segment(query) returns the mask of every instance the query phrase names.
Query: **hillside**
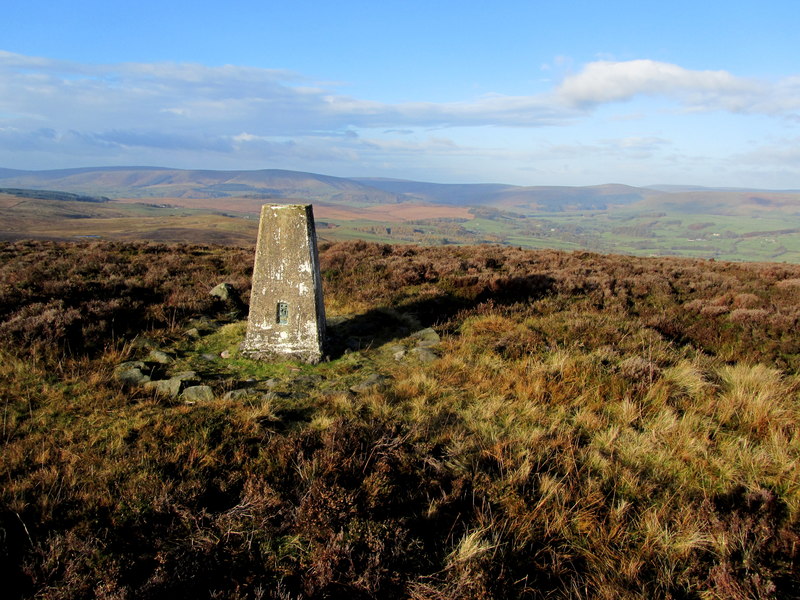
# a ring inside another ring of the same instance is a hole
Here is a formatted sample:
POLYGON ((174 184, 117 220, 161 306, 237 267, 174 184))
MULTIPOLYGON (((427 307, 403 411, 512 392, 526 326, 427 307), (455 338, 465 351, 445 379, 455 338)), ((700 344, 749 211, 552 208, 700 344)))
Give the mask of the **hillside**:
POLYGON ((0 239, 71 239, 88 236, 105 239, 204 242, 247 245, 254 240, 254 219, 264 203, 312 202, 326 241, 361 239, 382 243, 461 244, 494 243, 532 249, 550 248, 652 256, 681 256, 727 260, 800 262, 800 191, 700 189, 676 185, 653 189, 614 184, 580 187, 537 186, 526 187, 497 184, 444 184, 369 178, 346 179, 293 171, 191 171, 156 168, 113 168, 26 172, 0 170, 0 188, 20 190, 27 202, 0 202, 0 239), (25 188, 60 197, 66 204, 70 199, 62 194, 110 198, 109 211, 100 212, 76 205, 69 206, 70 221, 58 218, 59 208, 32 199, 25 188))
POLYGON ((309 173, 279 170, 240 171, 182 170, 151 167, 106 167, 59 170, 0 173, 0 186, 39 189, 54 189, 89 194, 101 194, 116 197, 147 198, 221 198, 244 195, 256 195, 262 198, 303 198, 309 201, 356 204, 389 203, 398 201, 394 195, 347 179, 309 173))
POLYGON ((227 280, 247 300, 254 251, 250 248, 108 242, 26 242, 0 244, 0 383, 4 399, 0 469, 0 566, 7 598, 381 598, 444 599, 591 598, 773 599, 798 597, 800 532, 800 306, 800 266, 522 250, 501 246, 422 247, 354 242, 322 244, 320 254, 330 331, 329 361, 314 365, 250 362, 239 355, 244 312, 209 295, 210 287, 227 280), (189 389, 208 385, 210 396, 194 397, 189 389), (134 371, 152 380, 152 385, 131 378, 134 371))
POLYGON ((0 186, 55 190, 91 194, 101 194, 119 198, 226 198, 242 196, 283 199, 300 198, 316 202, 359 205, 394 203, 400 201, 452 205, 506 206, 513 205, 550 210, 606 208, 611 204, 628 204, 646 197, 648 190, 618 185, 579 187, 523 187, 504 184, 442 184, 373 178, 341 178, 309 173, 279 170, 237 171, 182 170, 151 167, 107 167, 44 171, 22 171, 0 170, 0 186))

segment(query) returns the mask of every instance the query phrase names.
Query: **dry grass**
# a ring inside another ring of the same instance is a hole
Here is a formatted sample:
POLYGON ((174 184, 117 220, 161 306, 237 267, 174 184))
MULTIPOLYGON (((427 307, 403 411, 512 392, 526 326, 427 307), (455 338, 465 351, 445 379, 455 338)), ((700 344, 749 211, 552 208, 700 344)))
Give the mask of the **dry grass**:
POLYGON ((136 341, 147 336, 188 362, 193 351, 235 349, 242 324, 229 325, 194 342, 181 337, 188 321, 205 313, 217 322, 232 318, 205 296, 213 284, 228 278, 246 294, 249 252, 200 247, 22 244, 3 246, 0 255, 2 450, 0 457, 0 566, 13 598, 162 598, 791 598, 800 586, 796 557, 800 514, 799 341, 785 323, 798 324, 795 287, 780 283, 800 278, 800 268, 787 265, 740 265, 512 250, 494 247, 421 249, 349 243, 322 248, 329 314, 360 313, 344 331, 368 342, 315 367, 262 365, 235 358, 213 372, 212 383, 220 392, 251 376, 273 379, 273 393, 191 406, 124 386, 113 379, 114 365, 147 352, 136 341), (412 327, 434 326, 443 338, 431 363, 394 359, 384 343, 413 347, 412 327), (358 394, 347 389, 377 371, 386 384, 358 394), (764 307, 783 321, 727 318, 764 307), (702 314, 705 306, 724 307, 725 314, 702 314))

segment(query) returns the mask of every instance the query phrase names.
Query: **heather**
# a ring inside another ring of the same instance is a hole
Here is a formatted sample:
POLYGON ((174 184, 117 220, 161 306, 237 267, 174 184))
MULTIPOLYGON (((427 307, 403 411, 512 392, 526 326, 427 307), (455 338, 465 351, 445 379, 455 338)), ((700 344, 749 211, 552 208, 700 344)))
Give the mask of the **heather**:
POLYGON ((321 260, 331 337, 328 360, 317 365, 253 363, 236 353, 244 332, 241 313, 207 294, 216 283, 228 281, 247 299, 253 249, 164 244, 19 242, 0 246, 0 387, 3 402, 0 501, 0 568, 13 598, 768 598, 797 598, 800 580, 796 562, 800 512, 800 378, 800 266, 783 264, 731 263, 675 258, 646 258, 488 246, 431 248, 347 242, 321 245, 321 260), (192 403, 119 381, 114 372, 122 361, 145 360, 154 347, 173 356, 173 369, 194 369, 214 390, 214 400, 192 403), (430 326, 441 338, 424 361, 413 334, 430 326), (257 392, 233 399, 225 394, 244 385, 257 392))

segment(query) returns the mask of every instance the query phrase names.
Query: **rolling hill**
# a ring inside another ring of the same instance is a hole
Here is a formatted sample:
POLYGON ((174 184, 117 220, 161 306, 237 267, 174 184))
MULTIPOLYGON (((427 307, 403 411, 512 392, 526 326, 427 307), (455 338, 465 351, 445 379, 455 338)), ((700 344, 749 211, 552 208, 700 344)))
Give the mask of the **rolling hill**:
POLYGON ((72 239, 76 237, 232 243, 248 245, 254 241, 254 221, 264 203, 314 203, 321 237, 327 240, 361 239, 383 243, 452 244, 494 243, 530 248, 577 249, 643 255, 673 255, 720 259, 800 262, 800 191, 705 188, 681 185, 638 187, 616 184, 588 186, 516 186, 499 183, 477 184, 448 184, 377 178, 345 178, 285 170, 229 171, 168 169, 157 167, 107 167, 41 171, 0 170, 0 188, 9 192, 0 203, 0 239, 72 239), (84 197, 110 199, 103 211, 83 205, 78 200, 84 197), (33 198, 31 190, 46 194, 44 198, 33 198))
POLYGON ((393 203, 397 201, 396 195, 348 179, 301 172, 277 170, 239 171, 183 170, 154 167, 107 167, 44 171, 22 171, 0 170, 0 186, 9 187, 51 189, 88 194, 100 194, 120 198, 221 198, 246 195, 264 198, 299 198, 312 201, 324 201, 332 203, 361 204, 393 203))
POLYGON ((247 198, 256 200, 291 199, 339 205, 362 206, 403 202, 460 206, 486 206, 510 210, 535 210, 549 212, 576 210, 607 210, 614 207, 627 206, 649 210, 666 207, 680 212, 731 215, 755 214, 764 211, 800 214, 800 191, 782 191, 704 188, 678 185, 643 187, 614 184, 587 186, 517 186, 499 183, 477 184, 446 184, 382 178, 344 178, 305 172, 271 169, 249 171, 185 170, 156 167, 100 167, 39 171, 0 169, 0 187, 61 191, 86 195, 133 199, 156 198, 208 199, 247 198))

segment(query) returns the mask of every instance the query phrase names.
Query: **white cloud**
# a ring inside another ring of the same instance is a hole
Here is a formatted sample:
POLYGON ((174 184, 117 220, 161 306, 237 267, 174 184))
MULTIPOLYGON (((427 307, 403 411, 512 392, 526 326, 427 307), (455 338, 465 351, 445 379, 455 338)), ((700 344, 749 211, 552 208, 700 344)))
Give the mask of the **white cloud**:
MULTIPOLYGON (((632 110, 597 110, 640 97, 660 97, 674 114, 710 110, 741 115, 754 114, 793 120, 800 110, 800 75, 771 82, 742 78, 725 71, 691 70, 672 64, 646 60, 592 62, 564 78, 548 92, 522 96, 487 94, 458 102, 440 103, 423 101, 392 103, 343 95, 337 83, 312 81, 290 71, 249 67, 167 63, 86 64, 0 52, 0 161, 2 166, 26 166, 24 156, 40 162, 49 154, 52 164, 68 165, 75 155, 97 164, 175 164, 178 158, 187 165, 239 164, 243 168, 279 163, 285 168, 304 168, 303 160, 317 165, 349 163, 359 167, 399 160, 406 166, 429 157, 481 165, 485 163, 595 159, 641 162, 668 159, 665 151, 689 153, 669 145, 660 127, 653 126, 654 110, 648 102, 637 102, 632 110), (548 143, 524 142, 528 129, 547 127, 548 143), (431 136, 429 129, 448 129, 448 135, 431 136), (591 135, 581 126, 593 124, 591 135)), ((570 60, 559 56, 550 67, 550 74, 572 69, 570 60)), ((764 151, 764 160, 782 160, 782 154, 764 151)))
POLYGON ((747 78, 737 77, 724 70, 688 70, 677 65, 649 60, 634 60, 621 62, 599 61, 587 64, 579 73, 566 77, 556 91, 556 97, 566 105, 586 109, 602 104, 627 101, 637 96, 656 96, 672 98, 689 110, 719 110, 728 112, 788 116, 794 111, 800 110, 800 77, 794 76, 785 78, 775 83, 747 78))
POLYGON ((622 62, 599 61, 587 64, 581 72, 567 77, 558 88, 558 97, 569 105, 584 106, 627 100, 641 94, 650 95, 700 94, 707 95, 732 95, 749 94, 758 91, 758 83, 735 77, 724 71, 691 71, 676 65, 648 60, 633 60, 622 62))
POLYGON ((656 95, 674 98, 684 107, 786 115, 800 107, 800 77, 787 78, 772 86, 736 77, 724 71, 693 71, 671 64, 645 60, 588 63, 581 72, 567 77, 552 93, 523 96, 489 94, 461 102, 439 103, 419 101, 395 104, 350 97, 308 83, 298 75, 285 71, 247 67, 165 63, 148 64, 86 65, 0 52, 0 124, 100 132, 107 130, 202 131, 209 135, 235 135, 233 131, 247 130, 256 135, 300 135, 358 127, 396 129, 420 127, 495 126, 532 127, 569 124, 587 115, 597 105, 628 100, 639 95, 656 95))

